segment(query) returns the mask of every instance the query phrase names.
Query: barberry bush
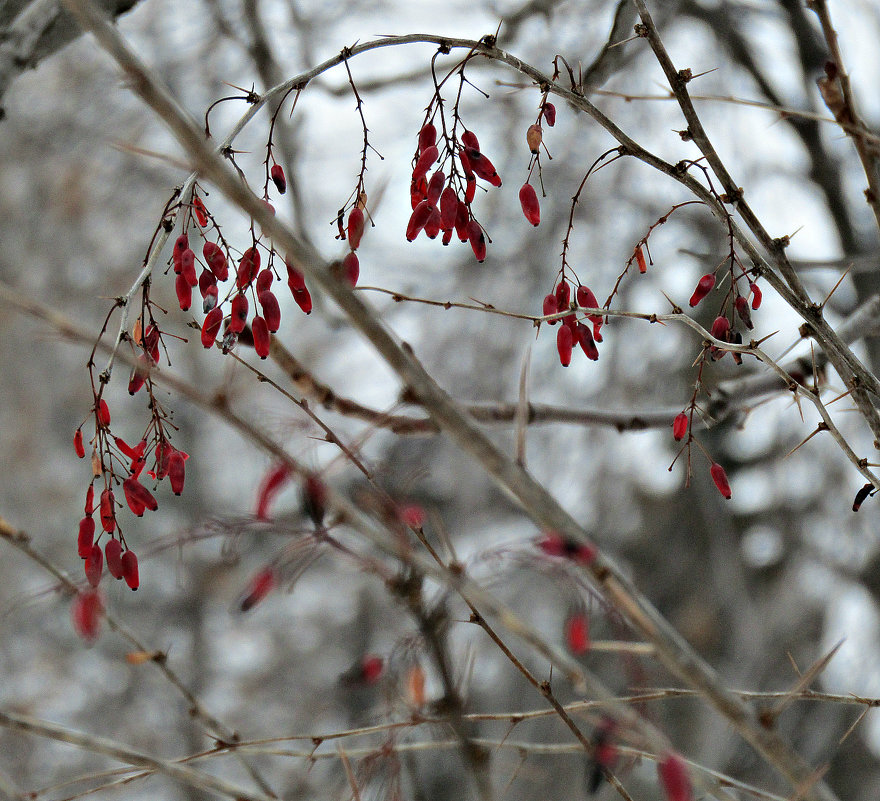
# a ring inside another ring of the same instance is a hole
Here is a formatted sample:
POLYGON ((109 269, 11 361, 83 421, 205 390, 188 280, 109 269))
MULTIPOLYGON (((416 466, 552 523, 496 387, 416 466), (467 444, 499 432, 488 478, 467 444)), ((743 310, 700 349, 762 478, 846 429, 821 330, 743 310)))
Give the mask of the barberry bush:
POLYGON ((880 164, 870 57, 858 34, 880 16, 818 1, 750 6, 614 2, 482 8, 449 2, 377 15, 353 4, 344 14, 270 3, 186 8, 145 0, 116 26, 92 0, 64 0, 63 37, 38 28, 31 7, 0 21, 18 52, 0 65, 0 90, 9 88, 1 204, 9 225, 0 295, 9 317, 1 533, 10 640, 0 712, 0 788, 9 797, 50 798, 101 794, 247 798, 572 797, 873 799, 880 743, 869 710, 878 703, 868 667, 877 658, 874 495, 880 484, 877 355, 870 337, 880 317, 876 269, 880 164), (44 60, 38 73, 18 77, 22 63, 44 60))

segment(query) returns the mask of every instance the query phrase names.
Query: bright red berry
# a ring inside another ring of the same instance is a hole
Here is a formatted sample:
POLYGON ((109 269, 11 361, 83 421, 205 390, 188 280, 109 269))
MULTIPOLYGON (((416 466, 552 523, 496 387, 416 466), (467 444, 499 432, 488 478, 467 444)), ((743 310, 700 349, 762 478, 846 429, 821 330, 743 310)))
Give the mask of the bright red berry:
POLYGON ((689 304, 692 307, 696 307, 709 293, 714 288, 716 280, 714 274, 706 274, 700 278, 698 283, 690 299, 689 304))
POLYGON ((666 752, 657 764, 658 776, 667 801, 692 801, 692 787, 688 767, 683 758, 674 752, 666 752))
POLYGON ((465 147, 479 150, 479 144, 477 136, 471 131, 467 130, 462 132, 460 138, 462 143, 465 147))
POLYGON ((436 128, 432 123, 428 122, 423 126, 419 132, 418 139, 419 152, 422 153, 428 148, 434 146, 436 142, 437 133, 436 128))
POLYGON ((258 520, 270 520, 269 510, 274 499, 288 481, 291 475, 288 465, 284 463, 280 463, 273 466, 263 477, 258 490, 255 514, 258 520))
POLYGON ((101 425, 105 427, 109 427, 111 420, 108 404, 104 399, 100 399, 98 406, 98 419, 101 425))
MULTIPOLYGON (((557 298, 554 293, 550 293, 543 298, 542 313, 546 316, 555 314, 559 311, 557 298)), ((558 324, 558 319, 548 321, 552 325, 558 324)))
POLYGON ((280 165, 276 164, 271 167, 270 176, 277 189, 280 194, 284 194, 286 191, 286 178, 283 169, 280 165))
POLYGON ((356 206, 349 213, 347 229, 349 246, 352 250, 356 250, 359 246, 365 227, 365 218, 363 210, 356 206))
POLYGON ((242 290, 251 284, 259 272, 261 260, 259 250, 255 247, 251 247, 246 250, 239 261, 236 282, 237 287, 242 290))
POLYGON ((357 256, 354 252, 350 252, 343 258, 342 265, 342 274, 348 284, 353 288, 356 286, 359 276, 359 261, 357 256))
POLYGON ((90 516, 86 516, 79 522, 79 528, 77 545, 79 558, 85 559, 89 556, 93 543, 95 528, 95 521, 90 516))
POLYGON ((207 211, 202 200, 198 197, 194 197, 193 202, 193 209, 200 227, 206 227, 208 224, 208 220, 207 211))
POLYGON ((468 236, 472 249, 478 262, 482 263, 486 259, 487 251, 485 236, 481 226, 475 220, 471 220, 468 224, 467 228, 468 236))
POLYGON ((445 182, 445 175, 442 170, 437 170, 432 175, 427 188, 427 199, 434 205, 438 204, 445 182))
POLYGON ((688 417, 683 411, 674 417, 673 426, 673 436, 676 441, 681 441, 685 436, 687 432, 689 423, 688 417))
POLYGON ((258 315, 253 318, 251 323, 251 327, 254 343, 254 348, 257 354, 261 359, 265 359, 269 355, 271 340, 270 333, 265 319, 258 315))
POLYGON ((640 244, 635 251, 635 256, 639 271, 641 274, 645 274, 647 271, 647 265, 643 250, 640 244))
POLYGON ((243 292, 239 292, 232 300, 231 309, 231 317, 229 323, 229 330, 235 334, 239 334, 244 330, 248 317, 249 305, 247 297, 243 292))
POLYGON ((762 300, 762 292, 756 283, 752 282, 754 283, 750 283, 750 289, 753 295, 751 305, 752 310, 756 310, 760 307, 762 300))
POLYGON ((573 346, 573 337, 571 329, 566 325, 561 325, 557 333, 557 348, 560 360, 563 367, 568 367, 571 361, 573 346))
POLYGON ((122 578, 123 572, 121 560, 122 552, 122 547, 120 541, 112 537, 106 544, 104 550, 108 571, 117 580, 122 578))
POLYGON ((540 225, 540 207, 535 189, 528 182, 521 187, 519 193, 519 197, 523 213, 527 220, 534 226, 540 225))
POLYGON ((406 237, 409 242, 414 241, 427 223, 435 207, 426 199, 420 202, 413 211, 409 220, 406 231, 406 237))
POLYGON ((201 341, 204 347, 208 348, 212 347, 218 335, 223 318, 223 312, 221 308, 217 307, 208 312, 203 323, 201 333, 201 341))
POLYGON ((175 288, 179 304, 182 311, 186 311, 191 307, 192 301, 192 287, 183 275, 179 274, 175 281, 175 288))
POLYGON ((273 333, 277 332, 280 327, 281 315, 280 306, 277 298, 271 290, 266 289, 258 293, 258 300, 262 308, 264 318, 269 331, 273 333))
POLYGON ((203 255, 208 267, 214 275, 218 281, 225 281, 228 277, 228 264, 227 259, 221 247, 214 242, 206 241, 203 247, 203 255))
POLYGON ((310 314, 312 310, 312 300, 308 289, 302 288, 303 289, 295 290, 292 292, 294 300, 305 314, 310 314))
POLYGON ((137 558, 133 551, 127 550, 121 557, 122 576, 131 590, 137 590, 139 586, 139 571, 137 558))
POLYGON ((433 145, 424 149, 418 159, 412 175, 414 181, 424 178, 431 167, 439 159, 439 152, 437 146, 433 145))
POLYGON ((729 499, 733 496, 726 473, 721 465, 717 463, 712 463, 710 470, 711 476, 716 486, 725 499, 729 499))
POLYGON ((73 440, 74 447, 76 455, 80 458, 84 458, 85 453, 82 430, 78 428, 75 432, 73 440))
POLYGON ((589 621, 585 613, 577 613, 568 618, 565 623, 565 640, 568 647, 571 652, 576 655, 580 655, 589 650, 590 644, 589 621))
POLYGON ((114 495, 111 489, 108 488, 102 491, 100 498, 100 516, 103 529, 108 533, 112 533, 116 528, 114 495))

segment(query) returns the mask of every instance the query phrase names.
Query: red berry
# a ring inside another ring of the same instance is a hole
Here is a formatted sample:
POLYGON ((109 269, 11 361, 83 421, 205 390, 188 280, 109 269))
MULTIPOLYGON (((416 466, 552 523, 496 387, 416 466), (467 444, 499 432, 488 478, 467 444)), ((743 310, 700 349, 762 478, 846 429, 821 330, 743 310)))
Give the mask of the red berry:
POLYGON ((74 628, 79 636, 90 643, 96 640, 100 632, 101 615, 104 610, 100 595, 97 590, 89 590, 84 592, 80 592, 75 596, 71 609, 71 615, 74 628))
POLYGON ((175 281, 175 288, 179 304, 181 310, 186 311, 191 307, 192 299, 192 287, 183 275, 179 274, 175 281))
POLYGON ((465 203, 470 204, 474 199, 476 191, 476 178, 472 174, 467 177, 466 182, 465 203))
POLYGON ((540 207, 535 189, 528 182, 520 188, 519 197, 522 210, 527 220, 534 226, 540 225, 540 207))
POLYGON ((595 343, 594 338, 588 327, 581 323, 577 323, 575 329, 574 333, 577 341, 580 345, 587 358, 593 361, 597 361, 599 357, 599 353, 595 343))
POLYGON ((401 507, 398 511, 398 518, 403 525, 416 529, 420 529, 424 524, 426 517, 425 510, 419 505, 412 504, 401 507))
POLYGON ((645 274, 647 271, 647 266, 645 257, 641 245, 639 245, 635 251, 635 256, 637 263, 640 274, 645 274))
POLYGON ((123 483, 123 488, 127 503, 132 512, 138 517, 142 516, 145 510, 155 511, 158 507, 158 504, 151 492, 145 487, 133 476, 129 476, 123 483))
POLYGON ((80 458, 84 458, 85 453, 82 430, 78 428, 75 432, 73 440, 76 455, 80 458))
POLYGON ((432 175, 427 188, 427 199, 434 205, 438 204, 445 182, 445 173, 441 170, 437 170, 432 175))
POLYGON ((673 752, 666 752, 658 763, 657 767, 659 779, 667 801, 692 801, 693 796, 691 782, 687 765, 683 758, 673 752))
POLYGON ((710 470, 711 476, 716 486, 725 499, 729 499, 733 496, 726 473, 721 465, 717 463, 712 463, 710 470))
POLYGON ((80 520, 77 546, 78 548, 78 554, 80 558, 84 559, 88 557, 92 548, 95 530, 95 521, 89 515, 80 520))
POLYGON ((103 530, 111 534, 116 528, 114 495, 111 489, 108 488, 102 491, 100 498, 100 516, 103 530))
POLYGON ((673 436, 676 441, 681 441, 685 436, 687 432, 689 424, 688 416, 683 411, 675 417, 673 424, 673 436))
POLYGON ((198 283, 196 275, 195 262, 195 254, 191 249, 187 248, 181 255, 179 265, 180 269, 176 270, 187 282, 192 288, 198 283))
POLYGON ((555 292, 557 300, 557 304, 560 311, 567 310, 570 305, 570 287, 566 281, 562 280, 556 287, 555 292))
POLYGON ((440 214, 436 206, 433 206, 424 228, 426 235, 429 239, 434 239, 438 236, 441 229, 441 221, 440 214))
POLYGON ((249 305, 247 297, 243 292, 239 292, 232 300, 231 309, 231 316, 229 324, 229 331, 239 335, 244 330, 248 317, 249 305))
POLYGON ((170 455, 168 459, 168 474, 170 481, 172 490, 175 495, 180 495, 183 491, 185 475, 184 455, 179 451, 175 450, 170 455))
POLYGON ((349 246, 353 250, 357 250, 364 232, 365 224, 365 218, 363 210, 356 206, 349 213, 347 229, 349 246))
POLYGON ((714 274, 706 274, 700 278, 688 305, 695 308, 709 293, 713 289, 716 280, 714 274))
POLYGON ((565 367, 569 366, 571 361, 573 346, 573 337, 571 329, 566 325, 561 325, 557 333, 557 348, 561 364, 565 367))
POLYGON ((478 262, 482 263, 486 259, 487 250, 485 236, 481 226, 475 220, 471 220, 468 224, 467 228, 468 236, 472 249, 478 262))
POLYGON ((117 580, 122 578, 123 572, 121 560, 122 552, 122 547, 119 540, 112 538, 106 544, 104 549, 108 571, 117 580))
POLYGON ((590 646, 589 621, 585 613, 579 613, 573 615, 566 620, 565 625, 565 640, 568 647, 571 652, 576 655, 580 655, 588 651, 590 646))
POLYGON ((312 310, 312 300, 308 289, 303 288, 299 290, 294 290, 292 294, 295 301, 305 314, 310 314, 312 310))
POLYGON ((406 231, 406 237, 409 242, 414 241, 425 226, 431 216, 434 206, 426 199, 420 202, 413 211, 409 220, 406 231))
POLYGON ((84 507, 84 514, 90 516, 93 514, 94 508, 94 485, 90 484, 88 488, 87 487, 86 499, 84 507))
POLYGON ((121 557, 122 576, 131 590, 137 590, 139 586, 139 571, 137 558, 133 551, 127 550, 121 557))
POLYGON ((261 359, 265 359, 269 355, 271 340, 269 330, 266 321, 263 317, 256 315, 251 322, 251 329, 253 337, 255 350, 257 354, 261 359))
POLYGON ((440 206, 441 228, 445 231, 453 228, 458 210, 458 199, 455 191, 452 186, 447 186, 443 191, 440 197, 440 206))
POLYGON ((292 292, 306 288, 304 277, 302 273, 290 264, 291 263, 287 261, 285 262, 288 275, 288 285, 292 292))
POLYGON ((754 327, 752 321, 748 303, 745 297, 740 295, 735 298, 734 307, 738 315, 747 329, 751 330, 754 327))
POLYGON ((363 659, 361 665, 361 676, 363 681, 368 684, 375 684, 381 676, 384 665, 384 661, 381 657, 374 655, 366 655, 363 659))
POLYGON ((194 197, 193 202, 193 210, 196 216, 199 226, 204 227, 208 226, 208 220, 207 211, 202 200, 198 197, 194 197))
POLYGON ((872 484, 868 483, 863 486, 857 493, 852 505, 852 512, 858 512, 862 504, 870 494, 874 493, 874 488, 872 484))
POLYGON ((189 247, 188 236, 184 233, 177 238, 174 245, 173 250, 174 272, 180 272, 179 266, 182 255, 189 247))
POLYGON ((494 186, 501 186, 501 180, 492 162, 478 150, 474 148, 466 148, 465 155, 470 166, 474 174, 478 177, 489 182, 494 186))
POLYGON ((460 138, 462 143, 465 147, 479 150, 479 144, 477 136, 471 131, 467 130, 462 132, 460 138))
POLYGON ((284 463, 279 463, 271 468, 263 477, 258 490, 255 514, 258 520, 270 520, 269 509, 278 493, 289 480, 291 475, 288 465, 284 463))
MULTIPOLYGON (((559 311, 557 297, 553 292, 544 297, 543 301, 542 312, 545 316, 556 314, 559 311)), ((558 323, 558 319, 549 321, 552 326, 558 323)))
POLYGON ((283 170, 281 166, 276 164, 271 167, 270 176, 277 189, 280 194, 284 194, 286 191, 286 178, 283 170))
POLYGON ((422 178, 424 178, 431 167, 439 159, 439 152, 437 147, 433 145, 424 149, 418 159, 412 175, 412 180, 417 181, 422 178))
POLYGON ((242 290, 251 284, 259 271, 261 259, 257 247, 251 247, 244 252, 239 262, 237 272, 236 284, 239 290, 242 290))
POLYGON ((272 567, 266 567, 256 574, 251 581, 247 594, 242 600, 240 604, 240 610, 244 612, 248 611, 262 601, 274 588, 277 583, 277 579, 275 571, 272 567))
POLYGON ((227 259, 221 247, 214 242, 206 241, 203 247, 203 255, 208 267, 217 279, 219 281, 225 281, 228 277, 228 266, 227 259))
POLYGON ((730 323, 726 316, 717 316, 713 322, 711 328, 711 333, 714 338, 721 340, 727 340, 730 329, 730 323))
POLYGON ((258 294, 268 290, 269 291, 274 280, 274 275, 272 269, 266 268, 259 273, 257 277, 255 287, 258 294))
POLYGON ((103 553, 99 545, 94 544, 85 560, 84 569, 87 580, 92 587, 97 587, 100 581, 103 570, 103 553))
POLYGON ((419 132, 418 139, 419 154, 423 153, 426 149, 435 145, 436 143, 437 132, 435 126, 429 122, 424 125, 419 132))
POLYGON ((223 312, 221 308, 217 307, 208 312, 203 323, 201 334, 201 341, 204 347, 208 348, 212 347, 218 335, 223 318, 223 312))
POLYGON ((349 285, 353 288, 356 286, 359 276, 359 261, 355 252, 350 252, 343 258, 342 265, 342 274, 349 285))
POLYGON ((267 289, 258 293, 258 300, 262 308, 263 316, 265 320, 269 331, 273 333, 277 332, 280 327, 281 314, 279 302, 272 291, 267 289))
POLYGON ((553 127, 555 125, 556 117, 556 108, 554 104, 548 102, 544 104, 542 111, 543 116, 549 127, 553 127))
POLYGON ((109 427, 111 420, 108 404, 104 399, 101 399, 98 404, 98 419, 100 424, 104 427, 109 427))
POLYGON ((756 310, 760 307, 762 300, 762 292, 756 283, 752 282, 754 283, 750 283, 750 289, 753 295, 751 305, 752 310, 756 310))

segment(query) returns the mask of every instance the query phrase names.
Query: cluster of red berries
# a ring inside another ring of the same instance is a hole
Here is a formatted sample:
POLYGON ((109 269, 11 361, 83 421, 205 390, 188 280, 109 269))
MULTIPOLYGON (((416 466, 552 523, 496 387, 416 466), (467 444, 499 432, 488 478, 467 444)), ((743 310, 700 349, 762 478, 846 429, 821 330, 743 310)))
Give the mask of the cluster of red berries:
POLYGON ((604 321, 603 316, 598 314, 588 314, 584 317, 592 323, 592 330, 578 319, 578 309, 591 308, 600 308, 594 293, 588 287, 581 285, 576 288, 574 305, 571 298, 571 287, 564 277, 557 285, 553 293, 548 294, 543 301, 543 314, 547 316, 569 311, 566 316, 548 321, 550 325, 555 325, 561 321, 561 325, 557 333, 557 349, 562 366, 566 367, 570 364, 574 346, 579 344, 588 359, 595 361, 600 357, 596 342, 602 342, 601 328, 604 321))

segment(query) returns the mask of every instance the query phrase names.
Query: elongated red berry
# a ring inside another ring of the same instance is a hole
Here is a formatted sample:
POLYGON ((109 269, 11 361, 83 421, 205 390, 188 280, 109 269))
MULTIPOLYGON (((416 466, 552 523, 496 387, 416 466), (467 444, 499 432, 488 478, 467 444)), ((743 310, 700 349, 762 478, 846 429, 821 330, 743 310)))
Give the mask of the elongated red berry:
POLYGON ((730 323, 726 316, 717 316, 713 322, 711 328, 711 335, 717 339, 726 340, 730 331, 730 323))
POLYGON ((237 287, 242 290, 251 284, 259 272, 261 259, 259 251, 256 247, 251 247, 246 250, 239 261, 236 280, 237 287))
POLYGON ((570 301, 571 293, 569 284, 565 280, 561 280, 555 289, 556 298, 559 311, 567 310, 570 305, 570 301))
POLYGON ((729 499, 733 496, 726 473, 721 465, 717 463, 712 463, 710 470, 711 476, 716 486, 725 499, 729 499))
POLYGON ((251 322, 251 327, 254 343, 254 348, 257 354, 261 359, 265 359, 269 354, 271 341, 270 334, 266 321, 263 317, 256 315, 251 322))
POLYGON ((285 194, 287 185, 286 178, 283 169, 280 165, 276 164, 271 169, 270 176, 277 189, 280 194, 285 194))
MULTIPOLYGON (((554 292, 544 296, 542 307, 542 313, 546 316, 555 314, 559 311, 557 298, 554 292)), ((558 324, 559 319, 547 321, 552 325, 558 324)))
POLYGON ((228 277, 228 264, 226 256, 221 247, 214 242, 206 241, 203 247, 203 255, 207 265, 218 281, 225 281, 228 277))
POLYGON ((100 581, 103 570, 103 562, 104 558, 103 553, 99 545, 94 544, 85 560, 84 569, 87 580, 92 587, 97 587, 100 581))
POLYGON ((555 126, 556 116, 556 108, 554 104, 549 102, 544 104, 542 111, 543 116, 549 128, 555 126))
POLYGON ((426 199, 419 203, 413 211, 409 220, 406 231, 406 237, 409 242, 414 241, 418 235, 424 228, 431 216, 434 206, 426 199))
POLYGON ((657 764, 658 776, 667 801, 693 801, 692 787, 688 767, 683 758, 674 752, 666 752, 657 764))
POLYGON ((643 250, 640 244, 635 251, 635 256, 637 263, 640 274, 645 274, 647 271, 647 265, 643 250))
POLYGON ((208 295, 209 291, 212 287, 216 287, 217 283, 217 278, 210 269, 204 268, 199 275, 198 284, 200 295, 204 298, 208 295))
POLYGON ((115 504, 113 491, 108 488, 102 491, 100 498, 100 516, 103 530, 111 534, 116 529, 115 510, 115 504))
POLYGON ((444 231, 448 230, 454 227, 458 208, 458 199, 455 191, 452 186, 447 186, 443 191, 440 197, 440 208, 441 226, 444 231))
POLYGON ((158 503, 152 493, 137 480, 134 476, 130 476, 123 483, 123 488, 127 503, 132 511, 137 516, 142 516, 145 510, 155 511, 158 507, 158 503))
POLYGON ((91 483, 87 489, 84 507, 84 514, 88 516, 92 515, 94 511, 94 485, 91 483))
POLYGON ((294 290, 292 294, 295 301, 303 312, 306 314, 310 314, 312 310, 312 300, 309 292, 307 288, 303 288, 298 290, 294 290))
POLYGON ((445 173, 441 170, 437 170, 432 175, 427 188, 427 199, 434 205, 438 205, 445 182, 445 173))
POLYGON ((305 281, 303 274, 288 261, 285 261, 288 277, 288 285, 292 292, 306 288, 305 281))
POLYGON ((223 318, 223 312, 221 308, 217 307, 208 312, 203 323, 201 333, 201 342, 205 348, 211 348, 214 344, 219 333, 223 318))
POLYGON ((181 274, 176 277, 175 284, 175 288, 179 304, 181 310, 186 311, 191 307, 192 301, 192 287, 188 282, 185 277, 181 274))
POLYGON ((244 329, 248 318, 249 304, 247 297, 242 291, 233 298, 231 306, 231 315, 229 323, 229 330, 239 335, 244 329))
POLYGON ((412 180, 417 181, 427 175, 427 173, 439 157, 439 152, 437 147, 433 145, 426 148, 421 153, 412 174, 412 180))
POLYGON ((342 265, 342 274, 349 286, 353 288, 356 286, 359 276, 359 261, 357 256, 354 252, 350 252, 343 258, 342 265))
POLYGON ((476 177, 472 175, 467 177, 466 182, 465 203, 470 204, 474 199, 476 191, 476 177))
POLYGON ((581 347, 587 358, 593 361, 597 361, 599 357, 599 352, 596 346, 594 338, 589 328, 578 321, 574 331, 576 341, 581 347))
POLYGON ((471 246, 477 261, 481 263, 485 260, 487 253, 487 249, 485 237, 482 227, 475 220, 471 220, 468 224, 467 228, 468 236, 471 246))
POLYGON ((266 289, 258 293, 258 300, 262 308, 263 316, 265 320, 269 331, 273 333, 277 332, 280 327, 281 315, 280 306, 277 298, 271 290, 266 289))
POLYGON ((430 147, 433 147, 436 143, 437 133, 436 128, 432 123, 428 122, 423 126, 419 132, 418 139, 419 152, 420 154, 430 147))
POLYGON ((274 280, 274 275, 272 269, 266 268, 259 273, 256 280, 255 287, 258 294, 271 289, 271 286, 274 280))
POLYGON ((467 204, 463 201, 459 201, 454 226, 459 240, 463 243, 468 242, 468 235, 467 228, 470 218, 467 204))
POLYGON ((478 150, 473 148, 466 148, 464 152, 467 159, 474 174, 478 177, 489 182, 495 186, 501 186, 501 180, 492 162, 478 150))
POLYGON ((418 204, 427 197, 427 182, 424 177, 420 179, 412 181, 410 189, 411 209, 415 209, 418 204))
POLYGON ((439 235, 441 228, 441 220, 439 211, 436 206, 433 206, 430 214, 424 228, 426 235, 429 239, 434 239, 439 235))
POLYGON ((519 197, 523 213, 527 220, 534 226, 538 226, 540 222, 540 207, 535 189, 528 182, 521 187, 519 193, 519 197))
POLYGON ((568 367, 571 361, 573 346, 573 337, 571 329, 566 325, 561 325, 557 333, 557 348, 560 361, 563 367, 568 367))
POLYGON ((673 426, 673 436, 676 441, 681 441, 687 433, 689 422, 688 417, 683 411, 674 417, 673 426))
POLYGON ((99 592, 93 589, 77 593, 72 603, 71 612, 72 623, 77 634, 88 643, 94 642, 99 637, 101 620, 104 609, 99 592))
POLYGON ((689 304, 692 307, 696 307, 709 293, 714 288, 716 280, 714 274, 709 273, 701 277, 690 299, 689 304))
POLYGON ((364 213, 361 208, 355 206, 349 213, 347 228, 349 246, 352 250, 356 250, 359 246, 365 227, 365 218, 364 213))
POLYGON ((257 495, 255 514, 258 520, 270 520, 269 514, 271 506, 277 495, 290 480, 291 474, 289 466, 285 463, 278 463, 270 468, 261 480, 257 495))
POLYGON ((74 447, 76 455, 80 458, 84 458, 85 453, 82 430, 78 428, 75 432, 73 440, 74 447))
POLYGON ((565 640, 568 648, 574 655, 581 655, 589 650, 590 643, 589 621, 585 613, 580 612, 572 615, 565 621, 565 640))
POLYGON ((479 150, 479 142, 477 137, 471 130, 466 130, 461 133, 460 139, 463 145, 468 148, 479 150))
POLYGON ((121 560, 122 552, 122 546, 119 540, 112 538, 106 543, 104 550, 108 572, 117 580, 122 578, 123 572, 121 560))
POLYGON ((122 576, 131 590, 137 590, 139 586, 139 570, 137 558, 133 551, 127 550, 121 557, 122 576))
POLYGON ((198 223, 200 227, 206 227, 208 224, 208 220, 207 211, 202 200, 198 197, 194 197, 193 202, 193 209, 198 223))
POLYGON ((762 292, 756 283, 752 282, 750 285, 750 289, 752 293, 752 299, 751 306, 752 310, 756 310, 760 307, 762 300, 762 292))
POLYGON ((191 249, 187 248, 181 255, 179 264, 180 269, 176 270, 187 282, 193 288, 197 283, 197 275, 195 267, 195 254, 191 249))
POLYGON ((734 302, 734 307, 738 316, 739 316, 745 326, 750 330, 754 328, 752 321, 748 302, 744 296, 737 296, 734 302))
POLYGON ((183 491, 185 476, 184 456, 180 451, 174 450, 170 455, 168 459, 168 476, 170 480, 172 490, 175 495, 180 495, 183 491))
POLYGON ((98 419, 101 425, 105 427, 109 427, 111 420, 108 404, 104 399, 101 399, 98 404, 98 419))
POLYGON ((87 516, 80 520, 77 544, 78 556, 83 559, 87 558, 91 551, 93 543, 95 531, 95 522, 92 517, 87 516))
POLYGON ((189 247, 188 235, 184 234, 179 235, 175 242, 173 249, 174 270, 176 273, 180 272, 179 265, 182 255, 189 247))
POLYGON ((261 602, 277 585, 277 579, 276 572, 273 567, 269 566, 259 571, 251 580, 247 593, 240 603, 240 610, 244 612, 248 611, 261 602))

